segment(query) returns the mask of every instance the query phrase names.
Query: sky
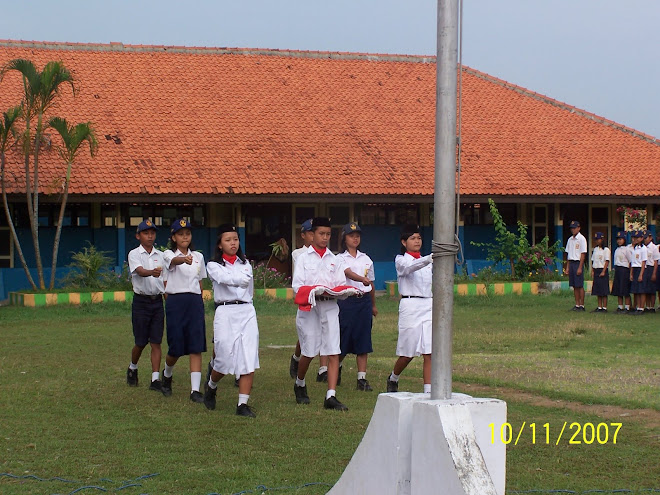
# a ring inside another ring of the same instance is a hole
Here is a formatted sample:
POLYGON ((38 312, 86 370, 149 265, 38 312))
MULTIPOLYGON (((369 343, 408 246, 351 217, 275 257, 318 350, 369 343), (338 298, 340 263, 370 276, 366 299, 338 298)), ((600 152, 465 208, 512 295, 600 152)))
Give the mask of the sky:
MULTIPOLYGON (((436 54, 436 0, 181 0, 116 0, 112 2, 68 0, 24 0, 4 3, 0 13, 0 39, 138 44, 260 48, 430 55, 436 54)), ((463 64, 660 138, 660 99, 657 94, 660 79, 660 0, 463 0, 463 64)))

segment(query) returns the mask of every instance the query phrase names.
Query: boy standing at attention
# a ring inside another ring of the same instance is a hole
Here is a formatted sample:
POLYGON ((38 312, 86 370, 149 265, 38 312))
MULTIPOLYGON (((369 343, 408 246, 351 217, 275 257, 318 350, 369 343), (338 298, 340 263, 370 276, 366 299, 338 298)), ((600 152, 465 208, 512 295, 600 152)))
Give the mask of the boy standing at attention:
POLYGON ((564 267, 564 273, 569 276, 569 286, 574 289, 574 293, 575 305, 572 311, 585 311, 584 302, 585 295, 584 286, 584 275, 583 271, 587 250, 587 243, 585 238, 580 232, 580 223, 575 220, 571 222, 569 227, 572 235, 568 239, 566 246, 567 262, 564 267))
MULTIPOLYGON (((336 298, 321 296, 316 298, 316 305, 309 311, 298 311, 296 318, 296 325, 301 348, 301 355, 298 365, 298 370, 294 390, 297 404, 306 404, 310 402, 306 389, 305 376, 313 357, 317 355, 328 356, 327 392, 323 408, 345 411, 349 409, 336 398, 336 389, 339 367, 340 341, 339 310, 336 298)), ((328 218, 317 217, 312 220, 313 242, 296 260, 292 284, 293 290, 297 293, 302 287, 320 285, 331 288, 345 284, 344 262, 342 258, 336 256, 327 248, 331 235, 331 224, 328 218)))
POLYGON ((127 382, 129 386, 138 386, 138 361, 147 343, 151 344, 151 360, 152 370, 150 390, 162 391, 162 386, 159 375, 161 356, 161 345, 164 329, 164 313, 162 295, 164 291, 164 286, 162 274, 163 258, 162 253, 153 247, 156 237, 156 226, 149 220, 145 220, 137 226, 136 239, 140 242, 140 246, 130 251, 128 257, 129 269, 134 293, 132 305, 132 321, 135 343, 131 355, 131 362, 127 371, 127 382))

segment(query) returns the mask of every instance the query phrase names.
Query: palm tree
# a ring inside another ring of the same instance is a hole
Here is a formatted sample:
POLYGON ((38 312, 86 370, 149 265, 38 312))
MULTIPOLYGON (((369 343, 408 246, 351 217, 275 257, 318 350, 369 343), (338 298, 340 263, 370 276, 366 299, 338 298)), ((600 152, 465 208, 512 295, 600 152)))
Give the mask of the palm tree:
POLYGON ((67 202, 71 175, 72 166, 77 154, 81 149, 82 145, 87 142, 89 146, 91 156, 93 157, 98 148, 98 144, 91 123, 80 123, 74 126, 67 123, 65 118, 55 117, 49 120, 49 127, 55 129, 62 139, 63 145, 57 147, 59 154, 66 163, 67 167, 66 174, 63 186, 63 192, 53 248, 51 276, 49 289, 54 288, 56 266, 63 219, 67 202))
POLYGON ((10 146, 10 139, 16 140, 16 133, 15 124, 22 114, 20 105, 10 109, 2 114, 2 122, 0 122, 0 186, 2 193, 3 204, 5 213, 15 247, 24 269, 28 280, 32 287, 36 290, 36 285, 30 273, 12 220, 7 198, 5 182, 5 173, 6 153, 10 146))
POLYGON ((48 62, 40 73, 30 60, 22 59, 14 59, 7 63, 0 71, 0 82, 8 71, 18 71, 22 76, 24 98, 22 102, 23 117, 26 125, 22 140, 25 163, 26 192, 28 212, 35 253, 37 269, 40 287, 45 288, 38 234, 39 183, 39 155, 44 128, 43 123, 44 114, 51 107, 63 84, 69 84, 75 95, 74 79, 72 75, 64 66, 62 62, 56 61, 48 62), (37 121, 34 135, 32 135, 31 125, 35 117, 37 121), (30 155, 33 156, 32 179, 30 175, 30 155))

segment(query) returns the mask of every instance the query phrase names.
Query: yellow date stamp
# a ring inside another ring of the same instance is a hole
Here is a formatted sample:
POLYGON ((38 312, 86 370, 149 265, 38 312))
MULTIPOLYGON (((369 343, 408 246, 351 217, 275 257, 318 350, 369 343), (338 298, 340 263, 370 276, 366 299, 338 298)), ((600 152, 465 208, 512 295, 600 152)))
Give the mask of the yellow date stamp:
POLYGON ((552 425, 548 422, 543 424, 523 422, 518 429, 508 422, 497 426, 494 422, 489 424, 491 444, 500 441, 506 445, 512 444, 517 445, 521 440, 527 442, 531 440, 532 444, 558 445, 563 441, 569 445, 616 444, 618 435, 623 423, 609 423, 603 422, 594 424, 590 422, 583 423, 566 421, 562 424, 552 425))

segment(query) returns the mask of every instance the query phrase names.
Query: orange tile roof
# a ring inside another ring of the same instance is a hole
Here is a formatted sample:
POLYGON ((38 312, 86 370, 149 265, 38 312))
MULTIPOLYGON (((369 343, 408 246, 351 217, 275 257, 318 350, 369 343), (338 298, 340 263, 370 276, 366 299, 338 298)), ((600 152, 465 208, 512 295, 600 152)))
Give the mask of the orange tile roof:
MULTIPOLYGON (((73 173, 71 195, 158 195, 162 198, 215 195, 226 197, 264 195, 398 195, 429 196, 433 194, 434 156, 435 60, 427 57, 241 49, 83 44, 0 41, 0 65, 14 58, 29 58, 41 68, 49 60, 60 60, 77 76, 79 93, 74 97, 66 90, 53 112, 74 122, 93 121, 100 142, 99 153, 93 160, 83 153, 73 173)), ((655 138, 469 68, 464 67, 461 194, 477 196, 600 196, 639 198, 660 194, 660 146, 655 138)), ((65 167, 53 152, 41 157, 41 184, 43 192, 52 192, 65 167)), ((9 73, 0 84, 0 111, 17 103, 20 88, 18 75, 9 73)), ((8 165, 20 179, 9 184, 9 192, 22 191, 21 162, 14 157, 8 165)))

